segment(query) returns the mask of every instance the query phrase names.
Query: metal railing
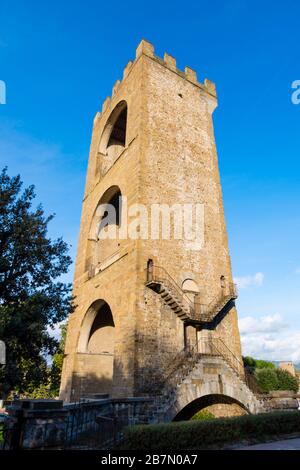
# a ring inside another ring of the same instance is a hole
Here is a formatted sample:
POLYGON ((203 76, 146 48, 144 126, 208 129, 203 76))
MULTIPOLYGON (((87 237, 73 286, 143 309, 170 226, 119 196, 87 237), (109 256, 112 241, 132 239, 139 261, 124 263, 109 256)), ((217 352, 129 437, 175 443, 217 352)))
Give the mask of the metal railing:
POLYGON ((157 266, 152 266, 151 269, 147 268, 145 272, 146 272, 146 284, 156 283, 162 285, 167 288, 170 293, 178 300, 183 308, 193 316, 194 314, 194 305, 190 298, 185 294, 181 288, 177 283, 166 270, 165 268, 157 266))
POLYGON ((202 304, 197 302, 197 299, 194 303, 187 294, 182 289, 167 271, 165 268, 154 265, 145 269, 146 277, 146 284, 148 286, 157 284, 164 287, 168 290, 175 300, 178 300, 180 307, 189 315, 192 320, 201 320, 201 316, 206 321, 211 321, 217 312, 217 310, 222 308, 230 299, 235 299, 238 297, 236 284, 232 283, 227 284, 224 288, 220 288, 219 294, 208 304, 202 304))
POLYGON ((200 304, 200 310, 201 314, 209 317, 210 316, 214 315, 214 314, 218 309, 219 307, 221 311, 221 309, 227 301, 235 299, 238 297, 237 288, 236 284, 232 283, 229 283, 226 287, 222 288, 220 286, 220 290, 218 295, 208 304, 200 304))
POLYGON ((122 429, 129 424, 129 418, 127 409, 120 410, 117 416, 99 414, 99 405, 92 402, 84 402, 74 405, 68 414, 66 421, 64 444, 64 449, 95 449, 104 450, 113 448, 122 440, 122 429))
POLYGON ((221 357, 225 362, 248 387, 252 392, 257 394, 262 393, 254 376, 245 371, 244 364, 230 349, 221 338, 198 339, 194 344, 187 347, 172 357, 163 371, 164 381, 166 391, 170 390, 175 386, 180 384, 187 376, 195 366, 199 359, 203 356, 210 356, 221 357))

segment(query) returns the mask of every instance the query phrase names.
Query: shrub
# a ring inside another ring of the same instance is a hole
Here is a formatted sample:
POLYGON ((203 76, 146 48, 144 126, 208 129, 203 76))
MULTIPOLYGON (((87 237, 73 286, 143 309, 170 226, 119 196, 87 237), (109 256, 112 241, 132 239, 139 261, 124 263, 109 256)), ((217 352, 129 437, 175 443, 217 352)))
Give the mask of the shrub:
POLYGON ((299 384, 298 382, 298 378, 293 376, 291 373, 285 370, 278 368, 276 371, 278 382, 278 390, 290 390, 296 392, 298 391, 299 384))
POLYGON ((245 356, 247 357, 243 357, 244 366, 247 367, 255 368, 255 366, 256 360, 253 358, 249 356, 245 356))
POLYGON ((298 391, 298 379, 291 374, 287 371, 279 368, 275 369, 267 368, 262 369, 255 369, 255 376, 257 380, 259 386, 263 392, 268 392, 276 390, 288 390, 296 392, 298 391))
POLYGON ((200 411, 199 411, 190 419, 195 420, 206 420, 215 419, 215 416, 210 412, 206 410, 202 410, 200 411))
POLYGON ((280 434, 296 432, 300 432, 300 413, 296 411, 287 411, 256 415, 247 415, 231 418, 226 418, 211 420, 196 420, 154 425, 138 425, 125 428, 122 449, 131 450, 181 450, 204 449, 212 445, 216 445, 220 446, 250 438, 262 441, 266 438, 280 434))
POLYGON ((255 365, 256 369, 268 369, 275 370, 276 368, 276 367, 273 362, 262 360, 255 360, 255 365))
POLYGON ((243 362, 245 367, 251 370, 252 369, 266 369, 266 368, 270 369, 274 369, 276 368, 274 364, 272 362, 263 360, 255 359, 250 356, 247 356, 243 357, 243 362))
POLYGON ((255 372, 255 376, 257 380, 259 386, 263 392, 268 392, 272 390, 278 390, 279 382, 278 380, 277 371, 272 369, 266 368, 262 369, 256 369, 255 372))

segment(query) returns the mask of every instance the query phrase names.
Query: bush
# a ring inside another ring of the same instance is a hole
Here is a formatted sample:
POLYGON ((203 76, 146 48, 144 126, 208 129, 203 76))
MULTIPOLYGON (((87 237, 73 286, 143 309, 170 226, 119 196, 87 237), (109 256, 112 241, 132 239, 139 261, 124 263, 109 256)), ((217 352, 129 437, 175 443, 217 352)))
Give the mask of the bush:
POLYGON ((217 445, 221 447, 224 444, 234 443, 250 438, 258 441, 262 441, 267 438, 281 434, 287 433, 300 432, 300 413, 296 411, 286 411, 256 415, 246 415, 238 417, 212 420, 196 420, 154 425, 138 425, 125 428, 124 433, 124 441, 122 445, 122 449, 131 450, 181 450, 204 449, 212 445, 217 445))
POLYGON ((277 373, 276 374, 277 371, 272 369, 266 368, 264 369, 256 369, 255 372, 255 376, 257 380, 259 386, 263 392, 268 392, 272 390, 278 390, 279 384, 277 373))
POLYGON ((275 370, 277 375, 278 381, 278 390, 290 390, 296 392, 298 391, 299 384, 298 382, 298 378, 293 376, 292 374, 285 370, 279 368, 275 370))
POLYGON ((215 416, 210 412, 206 410, 202 410, 200 411, 199 411, 190 419, 195 420, 206 420, 215 419, 215 416))
POLYGON ((259 386, 263 392, 268 392, 278 390, 287 390, 297 392, 298 390, 298 379, 291 374, 287 371, 279 368, 275 369, 267 368, 262 369, 255 369, 255 376, 257 380, 259 386))
POLYGON ((276 368, 274 364, 272 362, 268 361, 255 359, 250 356, 245 356, 247 357, 243 357, 243 362, 245 367, 249 369, 266 369, 266 368, 270 369, 274 369, 276 368))
POLYGON ((276 367, 273 362, 262 360, 255 360, 255 365, 256 369, 268 369, 275 370, 276 368, 276 367))
POLYGON ((255 366, 256 360, 253 358, 249 356, 245 356, 247 357, 243 357, 244 366, 247 367, 255 368, 255 366))

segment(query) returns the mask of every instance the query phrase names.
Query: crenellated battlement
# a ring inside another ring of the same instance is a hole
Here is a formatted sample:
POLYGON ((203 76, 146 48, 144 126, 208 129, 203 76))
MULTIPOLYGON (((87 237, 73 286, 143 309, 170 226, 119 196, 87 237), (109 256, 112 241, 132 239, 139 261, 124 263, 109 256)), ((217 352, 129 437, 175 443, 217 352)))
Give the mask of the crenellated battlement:
MULTIPOLYGON (((144 55, 158 62, 168 69, 197 86, 214 98, 216 98, 216 87, 214 83, 206 78, 205 77, 204 83, 199 82, 197 78, 197 73, 190 67, 186 66, 184 72, 177 68, 176 59, 172 55, 165 53, 163 59, 155 55, 154 46, 149 42, 143 39, 139 44, 136 50, 136 57, 135 61, 129 61, 125 67, 123 72, 123 76, 122 80, 117 80, 112 89, 112 93, 111 97, 107 97, 102 104, 102 114, 108 109, 111 100, 117 92, 123 81, 129 74, 134 65, 142 55, 144 55)), ((96 117, 99 118, 100 114, 98 112, 96 117)))

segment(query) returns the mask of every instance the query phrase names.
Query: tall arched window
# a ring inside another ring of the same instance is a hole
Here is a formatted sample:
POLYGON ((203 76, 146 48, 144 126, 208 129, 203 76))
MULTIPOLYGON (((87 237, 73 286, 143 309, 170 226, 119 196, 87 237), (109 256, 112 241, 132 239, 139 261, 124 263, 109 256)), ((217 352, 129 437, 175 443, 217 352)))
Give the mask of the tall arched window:
POLYGON ((122 196, 120 188, 117 186, 112 186, 105 191, 98 204, 93 216, 89 233, 86 260, 86 269, 89 273, 89 277, 91 277, 99 272, 101 268, 101 263, 106 260, 112 255, 118 251, 120 247, 119 236, 119 229, 121 225, 122 211, 122 196))
POLYGON ((127 117, 127 104, 125 101, 121 101, 114 109, 108 119, 100 140, 99 151, 99 156, 101 169, 101 173, 105 174, 118 158, 123 151, 126 145, 127 117))

